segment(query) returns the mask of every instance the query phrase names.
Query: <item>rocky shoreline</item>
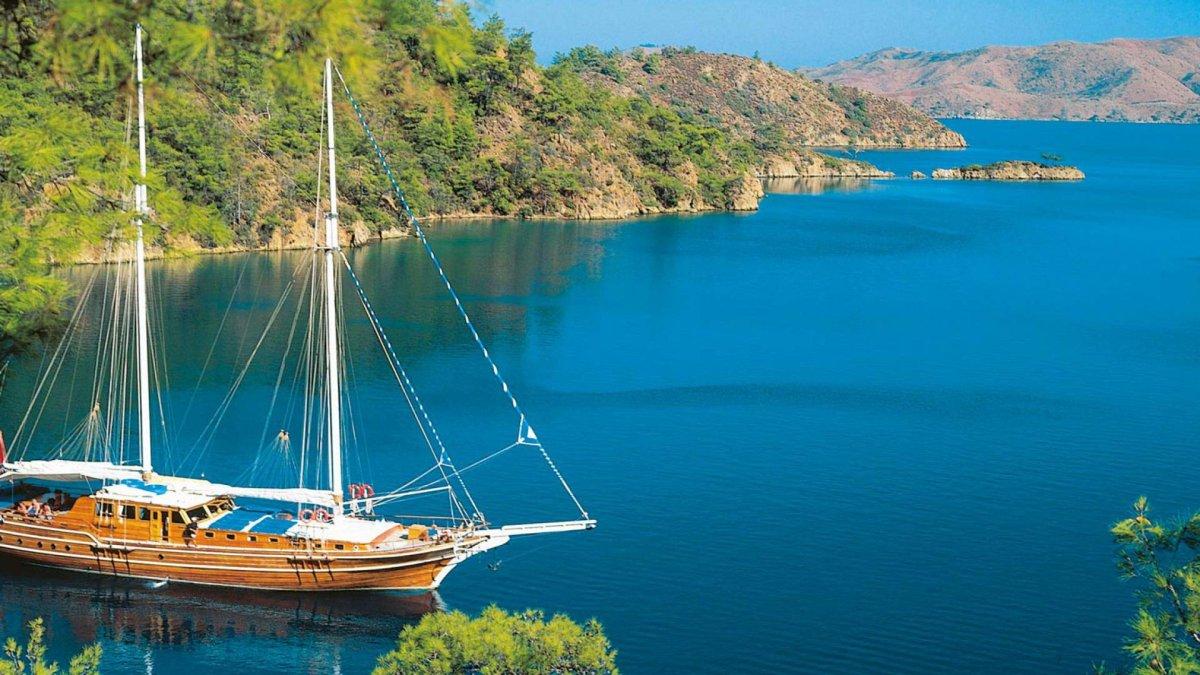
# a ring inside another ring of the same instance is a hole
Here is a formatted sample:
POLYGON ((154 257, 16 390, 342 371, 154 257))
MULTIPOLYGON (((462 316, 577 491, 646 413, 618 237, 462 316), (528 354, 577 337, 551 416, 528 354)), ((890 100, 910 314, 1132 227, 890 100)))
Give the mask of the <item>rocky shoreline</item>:
POLYGON ((1075 181, 1085 179, 1085 174, 1074 166, 1052 165, 1029 161, 1002 161, 986 165, 970 165, 962 167, 935 169, 932 173, 933 179, 952 180, 1034 181, 1075 181))
POLYGON ((828 155, 809 150, 799 150, 788 155, 776 155, 768 158, 758 172, 760 177, 767 178, 889 178, 894 176, 893 172, 884 171, 867 162, 828 155))
MULTIPOLYGON (((763 180, 781 178, 861 179, 890 178, 895 175, 863 161, 831 156, 805 148, 790 153, 771 156, 756 170, 743 175, 727 208, 717 208, 698 200, 683 200, 673 208, 649 208, 633 194, 618 194, 598 191, 592 195, 583 195, 573 207, 556 213, 525 215, 528 220, 616 220, 657 215, 692 214, 720 211, 744 212, 757 210, 764 195, 763 180)), ((223 246, 210 246, 184 235, 165 235, 167 246, 156 245, 147 249, 147 259, 166 259, 212 254, 309 249, 313 242, 312 213, 297 212, 286 226, 275 230, 268 241, 258 244, 235 244, 223 246)), ((341 233, 341 244, 347 247, 355 247, 390 239, 412 236, 412 230, 405 225, 375 231, 360 221, 346 224, 341 233)), ((115 255, 98 248, 88 248, 66 264, 97 264, 132 260, 132 249, 121 248, 115 255)), ((434 224, 446 221, 485 220, 513 218, 511 214, 479 212, 454 212, 423 217, 420 222, 434 224)), ((696 178, 684 174, 685 183, 696 178)))
MULTIPOLYGON (((634 195, 621 195, 598 191, 579 200, 575 207, 556 213, 525 216, 531 220, 614 220, 657 215, 686 214, 722 211, 755 211, 765 193, 762 181, 774 179, 874 179, 891 178, 895 175, 864 161, 828 155, 807 149, 800 149, 790 153, 771 155, 756 171, 744 174, 734 192, 731 204, 724 208, 713 207, 697 199, 684 199, 672 208, 649 208, 634 195)), ((209 254, 298 250, 309 248, 313 240, 312 213, 297 212, 287 226, 274 231, 269 240, 260 244, 236 244, 214 247, 184 235, 166 234, 166 246, 151 246, 147 251, 148 259, 167 259, 209 254)), ((1084 173, 1074 166, 1050 165, 1029 161, 1001 161, 993 164, 934 169, 930 177, 940 180, 1051 181, 1073 181, 1085 179, 1084 173)), ((344 227, 341 234, 343 247, 357 247, 385 240, 412 236, 412 230, 405 225, 375 231, 358 220, 344 227)), ((98 248, 87 249, 65 264, 94 264, 129 261, 132 256, 132 247, 122 247, 115 255, 98 248)), ((457 212, 430 216, 420 219, 435 226, 437 222, 512 218, 512 215, 478 212, 457 212)), ((925 179, 926 174, 913 170, 911 179, 925 179)), ((685 182, 696 177, 683 175, 685 182)))

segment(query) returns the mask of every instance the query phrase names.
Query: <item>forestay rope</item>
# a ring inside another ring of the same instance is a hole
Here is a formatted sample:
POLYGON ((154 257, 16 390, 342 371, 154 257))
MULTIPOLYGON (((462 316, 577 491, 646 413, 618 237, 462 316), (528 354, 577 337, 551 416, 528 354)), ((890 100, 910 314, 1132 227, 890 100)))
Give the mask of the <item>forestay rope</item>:
POLYGON ((427 444, 434 453, 435 465, 430 471, 436 469, 441 473, 443 482, 449 485, 449 479, 444 469, 448 468, 458 481, 471 507, 474 516, 482 522, 483 516, 459 472, 455 467, 439 434, 401 363, 374 310, 363 287, 344 253, 342 259, 378 340, 385 350, 391 368, 414 415, 427 444), (437 451, 432 447, 435 442, 437 446, 437 451))
POLYGON ((500 385, 503 392, 519 416, 518 438, 512 447, 523 445, 537 448, 569 497, 585 519, 590 517, 530 425, 523 410, 475 327, 457 293, 454 289, 395 177, 393 171, 373 133, 358 102, 351 92, 339 69, 334 66, 337 76, 363 130, 390 184, 403 213, 425 250, 472 337, 500 385))

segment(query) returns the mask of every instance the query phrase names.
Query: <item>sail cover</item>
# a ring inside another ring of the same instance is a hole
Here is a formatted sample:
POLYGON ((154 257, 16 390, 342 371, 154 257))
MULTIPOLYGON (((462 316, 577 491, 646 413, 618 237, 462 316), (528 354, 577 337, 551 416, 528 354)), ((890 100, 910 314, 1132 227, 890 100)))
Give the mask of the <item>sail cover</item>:
POLYGON ((140 467, 125 466, 104 462, 91 462, 64 460, 32 460, 5 463, 0 470, 0 481, 13 481, 27 479, 39 479, 58 482, 77 482, 90 480, 113 481, 139 478, 141 473, 140 467))
POLYGON ((206 480, 156 475, 149 482, 164 485, 174 490, 215 497, 225 496, 319 506, 334 508, 338 505, 331 491, 302 488, 275 488, 234 486, 210 482, 206 480))
MULTIPOLYGON (((117 482, 129 485, 142 484, 142 471, 140 467, 117 465, 105 462, 93 462, 62 460, 33 460, 5 463, 0 470, 0 482, 34 479, 56 482, 81 482, 91 480, 117 482)), ((144 485, 150 486, 163 485, 175 491, 213 497, 227 496, 320 506, 334 508, 338 505, 333 495, 330 491, 299 488, 261 488, 224 485, 203 480, 154 475, 144 485)))
MULTIPOLYGON (((326 491, 298 488, 262 488, 240 487, 210 483, 206 486, 197 490, 202 494, 208 494, 212 496, 226 496, 319 506, 330 508, 337 508, 333 493, 326 491)), ((187 491, 198 491, 191 488, 183 488, 187 491)))

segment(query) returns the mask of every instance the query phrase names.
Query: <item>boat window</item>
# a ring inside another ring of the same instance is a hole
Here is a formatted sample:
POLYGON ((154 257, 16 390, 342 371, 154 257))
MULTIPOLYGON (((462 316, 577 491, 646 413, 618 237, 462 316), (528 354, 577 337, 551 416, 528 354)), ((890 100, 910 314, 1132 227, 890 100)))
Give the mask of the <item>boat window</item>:
POLYGON ((139 520, 150 520, 150 513, 149 509, 141 506, 138 510, 138 516, 139 520))
POLYGON ((205 537, 208 538, 212 538, 214 537, 214 533, 212 532, 205 532, 205 537))
POLYGON ((97 502, 96 507, 96 515, 103 517, 111 517, 114 511, 113 504, 105 502, 97 502))
POLYGON ((129 505, 122 506, 121 517, 125 519, 136 519, 136 507, 129 505))
POLYGON ((198 521, 202 520, 207 516, 206 512, 203 507, 199 507, 187 511, 187 515, 190 520, 194 521, 198 521))
POLYGON ((336 550, 344 550, 344 545, 340 544, 338 544, 334 546, 336 550))
POLYGON ((178 524, 185 524, 186 522, 185 514, 181 511, 173 511, 171 519, 173 523, 178 524))
POLYGON ((250 535, 248 538, 250 542, 257 542, 258 538, 254 535, 250 535))
POLYGON ((278 543, 279 541, 279 539, 274 537, 269 538, 269 540, 270 543, 278 543))
POLYGON ((226 539, 231 540, 235 540, 236 536, 237 535, 231 534, 227 534, 226 537, 226 539))

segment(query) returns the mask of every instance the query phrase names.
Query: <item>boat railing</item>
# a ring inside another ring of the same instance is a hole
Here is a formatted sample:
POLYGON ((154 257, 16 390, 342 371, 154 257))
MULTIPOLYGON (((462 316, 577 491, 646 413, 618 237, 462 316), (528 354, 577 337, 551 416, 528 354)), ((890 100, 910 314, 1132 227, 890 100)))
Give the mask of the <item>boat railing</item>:
MULTIPOLYGON (((115 548, 111 545, 107 544, 91 533, 87 531, 49 527, 41 524, 37 524, 37 520, 23 515, 17 515, 13 520, 20 523, 25 527, 38 530, 59 534, 67 533, 83 536, 91 540, 93 546, 103 549, 106 548, 115 548)), ((5 518, 0 517, 0 522, 4 522, 5 518)))

